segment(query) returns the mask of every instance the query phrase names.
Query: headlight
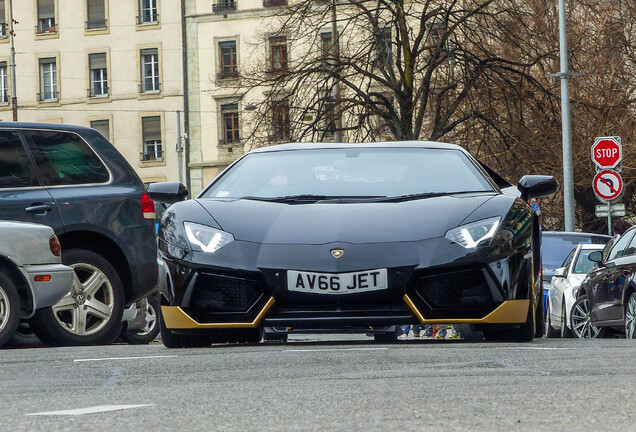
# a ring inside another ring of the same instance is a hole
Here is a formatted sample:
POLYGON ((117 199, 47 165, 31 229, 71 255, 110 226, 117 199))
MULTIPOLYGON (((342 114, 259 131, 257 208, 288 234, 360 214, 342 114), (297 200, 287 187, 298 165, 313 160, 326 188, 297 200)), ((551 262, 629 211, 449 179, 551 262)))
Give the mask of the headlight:
POLYGON ((207 226, 190 222, 184 222, 184 226, 192 251, 208 252, 213 253, 234 240, 234 236, 232 234, 207 226))
POLYGON ((466 248, 474 248, 481 244, 487 244, 489 240, 493 237, 500 223, 500 216, 491 218, 467 224, 447 231, 445 238, 466 248))

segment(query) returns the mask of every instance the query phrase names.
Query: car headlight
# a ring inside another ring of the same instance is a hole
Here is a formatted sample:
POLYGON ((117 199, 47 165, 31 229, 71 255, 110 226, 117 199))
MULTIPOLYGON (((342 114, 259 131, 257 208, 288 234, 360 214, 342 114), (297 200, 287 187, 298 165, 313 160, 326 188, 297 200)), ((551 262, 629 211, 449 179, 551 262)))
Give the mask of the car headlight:
POLYGON ((231 234, 224 231, 200 224, 189 222, 184 222, 184 226, 192 251, 208 252, 213 253, 234 240, 234 236, 231 234))
POLYGON ((500 217, 494 217, 463 225, 447 231, 445 238, 466 248, 474 248, 481 244, 488 244, 489 240, 493 237, 497 230, 501 219, 500 217))

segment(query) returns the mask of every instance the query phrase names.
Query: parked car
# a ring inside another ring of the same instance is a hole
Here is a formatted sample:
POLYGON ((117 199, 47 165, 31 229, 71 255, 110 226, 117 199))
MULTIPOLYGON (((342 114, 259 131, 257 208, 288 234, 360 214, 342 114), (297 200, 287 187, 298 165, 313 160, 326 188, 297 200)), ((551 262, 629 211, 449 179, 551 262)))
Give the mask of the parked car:
POLYGON ((568 255, 561 266, 554 271, 547 297, 546 320, 546 337, 572 337, 572 332, 570 326, 570 314, 573 305, 576 299, 575 295, 581 283, 589 272, 594 268, 595 263, 589 260, 589 255, 594 251, 601 251, 605 245, 593 244, 580 244, 573 249, 568 255))
POLYGON ((554 271, 561 266, 564 261, 573 248, 579 244, 605 244, 612 238, 609 236, 591 233, 576 232, 544 231, 542 234, 541 246, 542 254, 542 285, 543 289, 544 305, 547 311, 547 297, 554 271))
POLYGON ((59 238, 63 249, 62 261, 74 269, 77 277, 72 291, 57 304, 37 311, 28 322, 36 335, 46 343, 54 345, 105 344, 114 341, 120 334, 124 321, 134 318, 137 312, 136 301, 156 291, 156 239, 154 229, 154 205, 145 192, 145 187, 133 169, 112 145, 99 133, 91 128, 58 124, 0 123, 0 219, 40 223, 52 227, 59 238))
POLYGON ((636 324, 635 320, 636 308, 636 227, 632 227, 606 248, 602 251, 596 251, 590 254, 589 259, 598 263, 598 267, 591 271, 580 287, 577 294, 577 302, 587 302, 588 321, 582 324, 575 321, 574 310, 571 317, 573 325, 592 326, 598 328, 597 338, 610 330, 626 334, 627 338, 632 339, 636 338, 636 324))
POLYGON ((162 341, 167 347, 206 346, 213 342, 260 342, 262 327, 357 329, 364 334, 368 329, 410 323, 465 323, 478 325, 486 339, 528 341, 543 333, 543 311, 538 280, 534 288, 532 274, 538 274, 540 259, 538 221, 526 198, 554 194, 558 185, 552 176, 526 176, 518 182, 522 198, 502 194, 499 185, 469 153, 455 145, 427 142, 356 144, 288 144, 253 150, 232 164, 193 200, 183 201, 188 191, 178 182, 156 183, 149 186, 150 199, 173 204, 164 212, 159 230, 159 253, 161 258, 159 286, 162 297, 162 341))
POLYGON ((55 304, 70 292, 73 282, 73 270, 69 267, 61 264, 61 247, 58 239, 50 227, 38 224, 0 221, 0 346, 4 345, 10 340, 17 328, 20 320, 32 317, 37 310, 55 304))

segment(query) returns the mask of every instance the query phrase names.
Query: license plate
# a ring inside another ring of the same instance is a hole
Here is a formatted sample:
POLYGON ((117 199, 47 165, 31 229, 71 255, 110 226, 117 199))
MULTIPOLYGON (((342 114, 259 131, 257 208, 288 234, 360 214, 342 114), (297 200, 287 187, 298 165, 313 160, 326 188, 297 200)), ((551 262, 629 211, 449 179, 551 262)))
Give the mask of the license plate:
POLYGON ((388 289, 387 274, 387 269, 376 269, 366 271, 332 274, 334 273, 325 273, 305 272, 289 270, 287 274, 288 290, 298 292, 322 294, 347 294, 381 290, 388 289))

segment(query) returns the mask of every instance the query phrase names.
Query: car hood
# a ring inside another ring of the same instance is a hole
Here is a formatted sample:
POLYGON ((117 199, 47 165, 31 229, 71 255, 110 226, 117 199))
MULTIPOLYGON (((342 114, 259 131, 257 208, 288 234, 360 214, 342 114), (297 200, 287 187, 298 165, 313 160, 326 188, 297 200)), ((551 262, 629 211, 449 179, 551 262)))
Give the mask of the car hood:
POLYGON ((494 193, 468 195, 455 195, 411 200, 402 202, 378 202, 342 203, 331 202, 304 204, 276 203, 244 199, 234 200, 198 199, 199 203, 206 209, 224 231, 232 233, 237 240, 261 243, 296 244, 324 244, 336 242, 349 243, 375 243, 415 241, 444 236, 446 231, 457 226, 478 208, 493 197, 494 193))

